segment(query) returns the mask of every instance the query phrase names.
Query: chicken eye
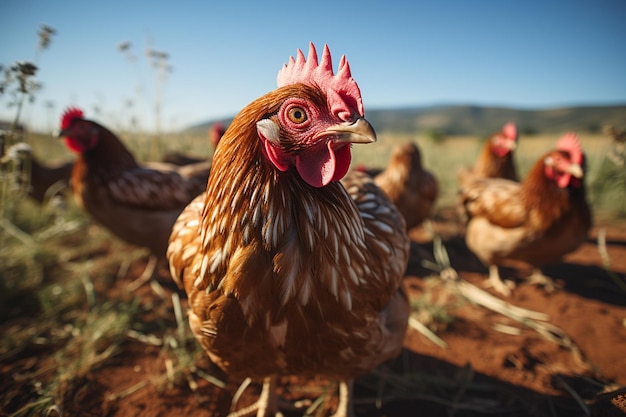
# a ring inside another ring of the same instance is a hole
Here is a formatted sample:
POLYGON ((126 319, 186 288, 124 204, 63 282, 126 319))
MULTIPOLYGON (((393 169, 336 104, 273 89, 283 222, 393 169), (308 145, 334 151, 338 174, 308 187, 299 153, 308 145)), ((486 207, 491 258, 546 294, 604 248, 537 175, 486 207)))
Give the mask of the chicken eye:
POLYGON ((307 119, 307 115, 305 111, 302 107, 295 106, 289 109, 287 114, 289 119, 293 122, 299 124, 304 123, 307 119))

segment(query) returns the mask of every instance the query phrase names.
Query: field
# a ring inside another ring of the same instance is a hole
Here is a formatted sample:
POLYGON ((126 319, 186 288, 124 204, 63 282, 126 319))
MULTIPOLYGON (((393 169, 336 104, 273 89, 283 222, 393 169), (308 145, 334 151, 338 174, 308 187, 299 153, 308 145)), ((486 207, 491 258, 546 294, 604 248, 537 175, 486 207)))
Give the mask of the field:
MULTIPOLYGON (((581 135, 589 169, 587 184, 596 222, 587 243, 545 271, 560 285, 553 294, 520 280, 531 271, 524 265, 512 265, 505 272, 519 283, 512 297, 503 302, 481 289, 487 271, 465 247, 462 227, 455 215, 456 168, 471 164, 481 145, 481 137, 450 137, 436 143, 425 137, 379 132, 378 144, 354 147, 354 164, 383 167, 394 143, 415 139, 423 150, 425 166, 435 173, 443 190, 432 222, 411 231, 411 257, 405 280, 415 308, 402 355, 394 362, 356 381, 356 411, 359 416, 576 416, 599 415, 607 400, 599 394, 626 386, 626 189, 623 171, 606 160, 611 141, 603 135, 581 135)), ((112 237, 75 207, 70 198, 64 204, 37 205, 4 188, 0 248, 0 416, 226 416, 241 381, 231 381, 210 363, 191 336, 184 317, 186 296, 175 288, 164 265, 159 268, 159 279, 131 290, 129 286, 146 266, 147 254, 112 237)), ((281 379, 282 396, 300 408, 296 411, 285 409, 285 416, 325 416, 336 404, 335 385, 329 381, 281 379)), ((142 160, 154 159, 173 148, 206 157, 206 137, 183 134, 155 141, 134 134, 123 137, 142 160)), ((558 139, 558 135, 521 136, 516 158, 521 174, 558 139)), ((62 159, 70 157, 58 140, 31 134, 26 137, 40 159, 62 159)), ((253 383, 240 396, 238 408, 253 403, 261 387, 253 383)))

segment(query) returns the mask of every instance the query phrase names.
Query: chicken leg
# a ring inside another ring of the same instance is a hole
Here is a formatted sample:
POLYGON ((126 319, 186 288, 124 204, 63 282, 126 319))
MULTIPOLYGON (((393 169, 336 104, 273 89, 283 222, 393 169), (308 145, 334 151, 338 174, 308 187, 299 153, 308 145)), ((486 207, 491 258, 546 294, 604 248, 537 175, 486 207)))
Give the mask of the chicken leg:
POLYGON ((503 281, 500 276, 497 265, 489 265, 489 279, 485 280, 484 287, 492 287, 496 291, 506 297, 509 297, 511 294, 511 290, 515 287, 515 283, 509 280, 503 281))
POLYGON ((339 401, 336 413, 331 416, 333 417, 355 417, 353 406, 353 387, 354 383, 353 379, 348 381, 340 381, 339 386, 339 401))
POLYGON ((282 414, 278 413, 278 399, 275 392, 276 386, 276 376, 264 378, 262 390, 258 399, 254 404, 228 414, 227 417, 241 417, 252 414, 256 410, 257 412, 256 417, 282 417, 282 414))

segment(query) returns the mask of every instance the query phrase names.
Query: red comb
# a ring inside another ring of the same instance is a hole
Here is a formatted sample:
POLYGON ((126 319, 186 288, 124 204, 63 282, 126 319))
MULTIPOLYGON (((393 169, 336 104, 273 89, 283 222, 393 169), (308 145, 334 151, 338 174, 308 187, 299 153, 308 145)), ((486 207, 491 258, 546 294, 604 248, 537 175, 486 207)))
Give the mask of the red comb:
POLYGON ((360 91, 356 81, 352 78, 350 68, 345 56, 341 56, 337 74, 333 73, 331 56, 328 45, 324 45, 324 49, 321 62, 319 62, 314 44, 310 42, 308 58, 306 60, 303 53, 299 48, 297 52, 297 58, 290 57, 288 64, 284 64, 277 77, 277 83, 279 87, 299 83, 303 83, 321 88, 327 93, 333 112, 345 120, 350 114, 341 116, 343 112, 352 113, 350 109, 356 109, 360 115, 364 116, 364 111, 360 91), (328 94, 332 91, 336 93, 331 96, 328 94))
POLYGON ((571 161, 576 164, 581 164, 583 160, 583 152, 581 144, 577 134, 573 132, 568 132, 562 137, 558 140, 557 145, 557 150, 567 151, 570 155, 571 161))
POLYGON ((508 139, 511 139, 516 140, 517 138, 517 132, 516 125, 512 122, 508 122, 510 123, 505 124, 502 130, 502 131, 508 139))
POLYGON ((62 117, 61 124, 61 130, 67 129, 74 120, 83 118, 83 112, 81 109, 72 107, 67 108, 62 117))

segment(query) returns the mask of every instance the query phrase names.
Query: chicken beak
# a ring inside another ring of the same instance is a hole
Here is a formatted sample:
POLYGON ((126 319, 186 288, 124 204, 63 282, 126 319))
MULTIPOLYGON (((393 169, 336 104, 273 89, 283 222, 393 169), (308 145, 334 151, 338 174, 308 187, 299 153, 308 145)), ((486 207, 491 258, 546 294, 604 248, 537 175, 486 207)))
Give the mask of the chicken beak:
POLYGON ((323 131, 321 135, 331 138, 332 141, 336 143, 359 143, 364 144, 376 142, 376 134, 370 123, 365 118, 359 118, 354 122, 335 125, 328 128, 323 131))
POLYGON ((577 178, 583 178, 584 174, 582 167, 580 164, 570 164, 568 167, 567 172, 573 176, 577 178))
POLYGON ((515 150, 517 146, 517 142, 513 141, 505 141, 507 147, 510 151, 514 151, 515 150))

